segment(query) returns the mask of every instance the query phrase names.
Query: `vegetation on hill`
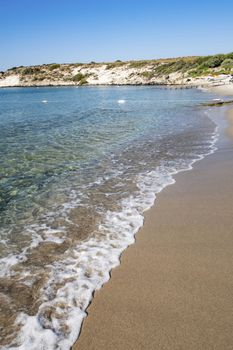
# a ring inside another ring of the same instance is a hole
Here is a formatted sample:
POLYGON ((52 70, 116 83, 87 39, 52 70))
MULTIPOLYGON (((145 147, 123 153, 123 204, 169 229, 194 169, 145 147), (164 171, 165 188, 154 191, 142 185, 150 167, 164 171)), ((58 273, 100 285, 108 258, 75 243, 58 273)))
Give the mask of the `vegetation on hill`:
POLYGON ((73 75, 72 81, 75 82, 79 82, 80 86, 81 85, 87 84, 87 81, 85 75, 81 74, 83 73, 80 73, 76 74, 74 77, 73 75))
POLYGON ((206 56, 196 56, 151 60, 126 61, 116 60, 115 62, 101 63, 92 62, 88 63, 83 63, 61 64, 56 63, 25 67, 24 66, 14 67, 4 72, 0 72, 0 79, 13 75, 18 75, 22 85, 37 84, 38 82, 42 84, 51 84, 55 83, 60 84, 64 83, 67 84, 84 85, 89 83, 89 81, 98 80, 104 74, 103 71, 106 70, 106 74, 111 77, 119 76, 120 71, 125 70, 126 83, 153 83, 162 79, 164 83, 170 83, 176 81, 176 75, 188 82, 195 78, 209 76, 217 76, 221 74, 228 75, 233 74, 233 52, 228 54, 222 54, 206 56), (109 75, 109 70, 112 70, 109 75))
POLYGON ((148 71, 142 72, 142 75, 150 78, 163 75, 168 75, 172 73, 187 73, 188 76, 195 77, 212 74, 216 75, 221 74, 230 74, 233 70, 233 53, 229 53, 231 54, 208 56, 186 57, 185 58, 169 59, 165 61, 162 60, 158 61, 137 61, 130 63, 129 67, 136 68, 140 67, 144 67, 149 64, 153 67, 148 71))

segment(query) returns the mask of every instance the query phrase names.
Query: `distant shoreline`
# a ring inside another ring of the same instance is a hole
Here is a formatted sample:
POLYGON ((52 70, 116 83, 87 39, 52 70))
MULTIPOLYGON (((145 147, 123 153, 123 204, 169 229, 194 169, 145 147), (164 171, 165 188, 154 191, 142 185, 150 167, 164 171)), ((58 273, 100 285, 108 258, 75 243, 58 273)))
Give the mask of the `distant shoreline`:
MULTIPOLYGON (((80 88, 97 87, 95 88, 102 87, 131 87, 129 86, 136 87, 142 87, 146 86, 150 87, 154 87, 176 89, 189 89, 202 88, 202 86, 196 85, 173 84, 154 84, 147 83, 143 84, 102 84, 94 85, 96 84, 81 85, 69 84, 71 85, 64 84, 66 85, 55 85, 51 84, 45 85, 25 85, 5 86, 0 86, 0 89, 9 88, 52 88, 57 87, 55 88, 64 87, 70 88, 71 87, 80 88)), ((205 86, 204 84, 203 88, 207 88, 206 84, 205 86)))
POLYGON ((134 86, 148 85, 169 86, 186 86, 191 87, 223 85, 233 83, 233 53, 208 56, 203 56, 183 57, 152 60, 128 61, 118 61, 106 63, 97 63, 93 62, 86 64, 79 63, 61 64, 46 64, 42 65, 13 67, 4 72, 0 72, 0 87, 21 87, 32 86, 36 87, 45 86, 134 86))
MULTIPOLYGON (((80 85, 66 85, 68 84, 62 85, 55 85, 51 84, 45 85, 24 85, 4 86, 0 86, 0 89, 9 89, 20 88, 24 89, 31 88, 87 88, 91 87, 95 88, 112 87, 155 87, 167 89, 206 89, 214 92, 215 88, 219 88, 222 87, 223 89, 228 88, 228 86, 233 89, 233 84, 228 84, 211 85, 213 84, 205 85, 196 85, 174 84, 155 84, 146 83, 142 84, 102 84, 94 85, 96 84, 80 85)), ((217 89, 215 93, 218 93, 217 89)))

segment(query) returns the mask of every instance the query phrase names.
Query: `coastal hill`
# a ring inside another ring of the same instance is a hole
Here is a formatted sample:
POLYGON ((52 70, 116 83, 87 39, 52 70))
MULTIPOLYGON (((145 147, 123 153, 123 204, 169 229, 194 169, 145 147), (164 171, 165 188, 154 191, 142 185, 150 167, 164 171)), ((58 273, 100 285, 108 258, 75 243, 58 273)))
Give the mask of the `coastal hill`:
POLYGON ((233 81, 233 52, 228 54, 221 54, 209 56, 196 56, 151 60, 129 61, 124 62, 119 60, 111 63, 98 63, 94 62, 88 63, 57 64, 57 63, 32 66, 26 66, 14 67, 4 72, 0 72, 0 87, 7 87, 20 86, 24 87, 33 86, 56 86, 89 85, 140 85, 144 84, 153 85, 182 85, 193 86, 218 85, 227 84, 233 81))

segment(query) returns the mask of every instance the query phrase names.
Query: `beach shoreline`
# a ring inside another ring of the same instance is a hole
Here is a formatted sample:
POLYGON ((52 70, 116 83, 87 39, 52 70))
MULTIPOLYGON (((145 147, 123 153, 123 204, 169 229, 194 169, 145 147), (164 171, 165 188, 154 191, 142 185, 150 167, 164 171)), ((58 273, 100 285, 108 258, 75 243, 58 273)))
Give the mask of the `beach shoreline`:
POLYGON ((227 135, 228 135, 233 138, 233 111, 232 113, 233 109, 232 109, 228 111, 227 116, 228 121, 229 125, 229 126, 226 131, 227 135))
MULTIPOLYGON (((232 154, 233 146, 229 137, 233 135, 231 126, 229 126, 225 136, 222 132, 220 136, 221 145, 215 153, 206 157, 203 161, 195 163, 192 171, 179 173, 175 176, 176 182, 173 186, 169 186, 159 194, 155 204, 145 215, 145 224, 136 237, 137 242, 123 253, 120 266, 112 271, 110 281, 99 291, 95 293, 95 297, 88 309, 88 316, 84 323, 80 337, 72 349, 78 350, 87 349, 185 349, 195 349, 199 348, 214 349, 230 349, 233 341, 231 330, 232 317, 226 312, 231 303, 228 291, 232 282, 230 260, 233 237, 229 234, 232 228, 231 211, 232 202, 231 183, 231 175, 233 168, 232 154), (212 192, 214 188, 219 186, 219 182, 223 183, 220 194, 212 192), (219 221, 215 222, 217 217, 223 217, 223 224, 219 221), (221 310, 217 306, 217 302, 221 302, 221 310), (220 265, 224 272, 228 271, 229 275, 221 272, 220 265), (225 237, 224 243, 221 236, 225 237), (219 245, 222 249, 219 253, 219 245)), ((228 121, 233 122, 233 109, 227 112, 228 121)))
MULTIPOLYGON (((2 343, 8 345, 13 340, 22 347, 29 343, 32 348, 50 348, 52 340, 54 346, 70 349, 78 337, 80 329, 88 307, 95 291, 100 289, 110 278, 110 272, 119 265, 122 252, 135 241, 135 235, 144 224, 144 212, 152 206, 158 193, 168 185, 175 182, 173 176, 179 172, 191 169, 194 163, 214 151, 217 138, 217 129, 215 123, 205 116, 211 108, 205 108, 204 101, 214 99, 216 94, 207 94, 197 89, 193 91, 169 90, 149 88, 110 88, 105 90, 91 89, 87 91, 76 89, 55 89, 23 91, 1 91, 1 97, 10 104, 17 98, 27 110, 29 101, 36 116, 32 121, 31 130, 38 135, 38 139, 29 137, 29 144, 32 149, 36 140, 38 152, 25 161, 24 148, 13 157, 16 148, 10 150, 10 159, 21 159, 24 177, 32 178, 31 172, 38 172, 37 183, 44 180, 44 168, 39 163, 35 170, 34 165, 39 153, 43 149, 42 155, 52 159, 53 167, 59 175, 44 187, 31 190, 41 199, 41 212, 36 216, 30 215, 36 204, 26 196, 24 203, 30 208, 27 227, 32 228, 25 242, 25 250, 13 260, 11 256, 1 261, 2 273, 1 287, 4 291, 1 301, 4 306, 1 316, 2 327, 1 332, 2 343), (79 171, 63 167, 60 177, 60 162, 65 159, 67 165, 71 159, 79 160, 81 155, 88 162, 81 165, 79 171), (52 117, 60 110, 59 124, 67 135, 64 139, 56 136, 57 125, 52 117), (63 146, 62 151, 48 147, 47 140, 55 139, 63 146), (112 147, 110 152, 103 155, 98 152, 119 137, 121 138, 112 147), (64 147, 68 138, 73 148, 72 154, 69 147, 64 147), (44 117, 51 127, 44 129, 44 117), (48 202, 46 193, 54 193, 48 202), (43 242, 36 238, 42 233, 43 242), (75 105, 79 113, 73 113, 75 105), (59 202, 55 195, 59 190, 59 202), (56 231, 62 225, 63 232, 56 231), (99 108, 99 100, 101 105, 109 108, 99 108), (91 152, 86 153, 86 144, 91 152), (18 271, 14 276, 10 271, 18 271), (89 93, 93 96, 90 102, 89 93), (99 134, 103 141, 99 142, 99 134), (96 148, 95 137, 98 143, 96 148)), ((16 214, 15 219, 19 231, 24 232, 24 224, 16 214)), ((13 214, 12 207, 8 207, 5 212, 11 221, 13 214)), ((21 118, 16 105, 14 116, 16 121, 21 118)), ((14 139, 16 144, 21 145, 21 138, 16 135, 14 139)), ((7 167, 9 157, 7 153, 4 159, 7 167)), ((15 232, 20 244, 23 241, 15 232)), ((9 122, 9 131, 13 122, 9 122)))

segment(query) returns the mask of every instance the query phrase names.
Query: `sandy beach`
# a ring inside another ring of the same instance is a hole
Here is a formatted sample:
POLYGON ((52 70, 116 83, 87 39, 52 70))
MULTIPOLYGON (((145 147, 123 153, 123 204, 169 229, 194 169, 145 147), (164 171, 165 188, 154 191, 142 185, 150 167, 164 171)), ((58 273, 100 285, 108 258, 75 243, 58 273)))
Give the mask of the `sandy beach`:
POLYGON ((222 85, 208 88, 208 90, 212 92, 220 95, 229 96, 233 96, 233 84, 229 84, 227 85, 222 85))
MULTIPOLYGON (((221 133, 217 151, 194 165, 194 169, 177 175, 175 184, 168 187, 159 194, 153 208, 146 213, 144 226, 137 235, 136 243, 128 248, 122 256, 121 265, 113 271, 110 281, 96 294, 88 310, 88 316, 84 322, 79 340, 73 347, 73 350, 126 349, 164 349, 175 350, 200 349, 231 350, 233 345, 233 300, 232 296, 233 274, 233 198, 233 138, 232 127, 225 133, 221 133)), ((233 109, 228 114, 229 121, 233 121, 233 109)))
POLYGON ((232 44, 233 22, 233 1, 217 4, 210 0, 202 2, 175 1, 45 1, 1 1, 0 118, 0 350, 233 350, 233 49, 232 44))

